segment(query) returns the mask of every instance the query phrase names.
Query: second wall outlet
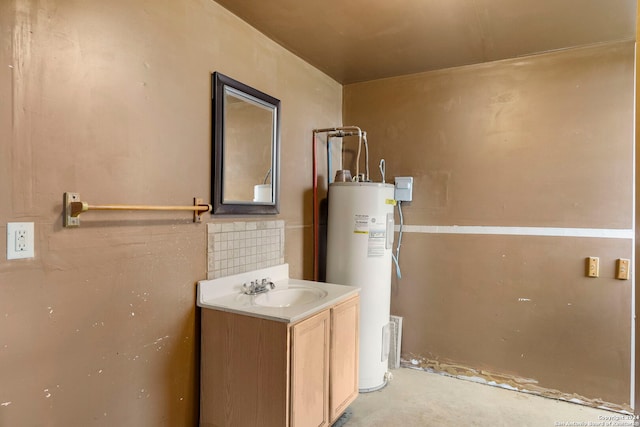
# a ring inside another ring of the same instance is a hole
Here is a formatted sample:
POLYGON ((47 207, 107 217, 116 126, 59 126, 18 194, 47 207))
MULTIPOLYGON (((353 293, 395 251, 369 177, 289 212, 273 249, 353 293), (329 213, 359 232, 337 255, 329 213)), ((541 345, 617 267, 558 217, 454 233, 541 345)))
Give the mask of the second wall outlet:
POLYGON ((586 259, 586 276, 588 277, 592 277, 594 278, 599 277, 599 258, 597 257, 589 257, 587 258, 586 259))
POLYGON ((616 260, 616 279, 623 280, 627 280, 629 279, 629 275, 630 261, 629 259, 621 259, 623 258, 616 260))

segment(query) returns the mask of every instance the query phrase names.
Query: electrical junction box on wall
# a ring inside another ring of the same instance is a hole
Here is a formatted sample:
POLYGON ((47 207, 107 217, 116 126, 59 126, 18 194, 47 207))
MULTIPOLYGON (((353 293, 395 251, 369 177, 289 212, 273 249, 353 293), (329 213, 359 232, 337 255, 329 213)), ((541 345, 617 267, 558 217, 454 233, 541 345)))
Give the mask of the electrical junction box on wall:
POLYGON ((413 177, 395 177, 395 192, 394 197, 396 201, 412 201, 413 177))

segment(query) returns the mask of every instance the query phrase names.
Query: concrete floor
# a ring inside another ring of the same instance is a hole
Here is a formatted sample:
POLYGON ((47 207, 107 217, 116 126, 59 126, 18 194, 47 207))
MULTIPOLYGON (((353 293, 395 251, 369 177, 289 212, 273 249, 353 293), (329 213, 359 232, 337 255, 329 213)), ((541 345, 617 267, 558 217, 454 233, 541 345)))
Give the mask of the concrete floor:
MULTIPOLYGON (((414 369, 401 368, 392 371, 394 377, 384 389, 374 392, 361 394, 349 408, 352 413, 344 427, 388 427, 399 426, 403 427, 426 426, 509 426, 554 427, 566 425, 607 425, 605 421, 622 414, 583 406, 476 383, 414 369)), ((617 420, 615 425, 626 426, 634 426, 633 420, 617 420)))

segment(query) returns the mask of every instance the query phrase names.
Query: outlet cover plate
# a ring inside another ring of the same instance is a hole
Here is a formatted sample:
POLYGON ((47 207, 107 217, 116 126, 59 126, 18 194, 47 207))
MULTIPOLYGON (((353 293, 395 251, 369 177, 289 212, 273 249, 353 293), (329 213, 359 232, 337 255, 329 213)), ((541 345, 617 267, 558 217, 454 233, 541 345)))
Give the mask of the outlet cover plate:
POLYGON ((18 259, 34 258, 34 222, 15 222, 13 223, 7 223, 7 260, 18 259))
POLYGON ((621 259, 623 258, 616 260, 616 279, 621 280, 629 280, 629 276, 630 260, 628 259, 621 259))
POLYGON ((586 259, 586 276, 589 277, 595 278, 599 277, 599 257, 589 257, 587 258, 586 259))

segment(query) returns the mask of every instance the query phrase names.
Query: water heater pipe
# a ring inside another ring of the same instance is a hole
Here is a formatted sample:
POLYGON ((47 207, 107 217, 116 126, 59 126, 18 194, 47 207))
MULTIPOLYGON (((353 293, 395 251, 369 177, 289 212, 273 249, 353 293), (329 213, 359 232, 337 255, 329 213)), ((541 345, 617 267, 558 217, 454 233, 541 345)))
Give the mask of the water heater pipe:
MULTIPOLYGON (((367 133, 363 131, 362 136, 362 141, 364 142, 365 150, 365 177, 364 181, 368 182, 370 181, 369 170, 369 148, 367 138, 367 133)), ((357 158, 356 163, 357 161, 357 167, 356 176, 359 176, 359 167, 360 153, 360 149, 359 149, 357 158)))
MULTIPOLYGON (((338 134, 331 136, 349 136, 343 133, 356 131, 359 139, 359 151, 361 146, 363 132, 358 126, 347 126, 345 127, 338 127, 318 129, 313 129, 313 139, 312 143, 313 149, 313 164, 312 168, 313 178, 313 260, 313 280, 316 281, 319 279, 319 204, 317 190, 318 190, 317 179, 317 139, 316 134, 321 133, 338 132, 338 134)), ((330 171, 327 172, 329 175, 330 171)))

